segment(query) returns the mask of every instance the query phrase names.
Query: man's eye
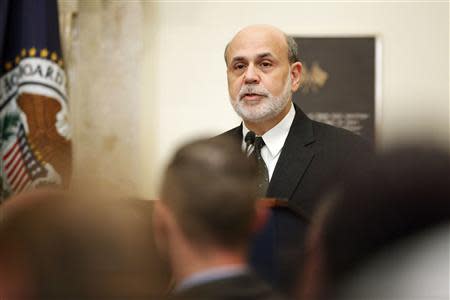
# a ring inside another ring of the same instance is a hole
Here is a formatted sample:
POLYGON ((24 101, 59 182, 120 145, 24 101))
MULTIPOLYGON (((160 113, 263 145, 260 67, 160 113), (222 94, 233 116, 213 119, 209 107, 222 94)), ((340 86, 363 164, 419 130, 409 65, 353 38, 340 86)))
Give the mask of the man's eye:
POLYGON ((264 61, 260 63, 261 66, 265 68, 273 66, 272 65, 272 63, 267 61, 264 61))
POLYGON ((245 64, 239 63, 240 64, 235 64, 234 67, 234 69, 239 70, 245 68, 245 64))

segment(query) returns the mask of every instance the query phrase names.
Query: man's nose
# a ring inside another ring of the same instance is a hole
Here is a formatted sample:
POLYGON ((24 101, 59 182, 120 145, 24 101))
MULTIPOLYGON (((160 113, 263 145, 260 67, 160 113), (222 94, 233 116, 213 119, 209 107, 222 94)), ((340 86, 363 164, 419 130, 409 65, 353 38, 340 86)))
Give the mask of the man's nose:
POLYGON ((259 75, 255 67, 251 64, 247 67, 245 74, 243 75, 245 76, 244 78, 245 84, 258 84, 260 80, 259 75))

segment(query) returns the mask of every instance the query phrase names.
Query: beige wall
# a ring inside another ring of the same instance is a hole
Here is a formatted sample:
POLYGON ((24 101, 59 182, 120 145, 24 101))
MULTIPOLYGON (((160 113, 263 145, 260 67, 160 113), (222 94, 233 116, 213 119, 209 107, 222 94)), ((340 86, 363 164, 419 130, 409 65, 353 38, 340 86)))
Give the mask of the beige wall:
POLYGON ((90 36, 88 45, 84 45, 80 37, 80 47, 93 52, 100 60, 93 56, 84 63, 82 91, 76 92, 73 99, 75 126, 79 133, 75 138, 79 170, 85 159, 95 165, 92 170, 120 186, 124 180, 134 193, 151 198, 156 197, 156 186, 164 164, 179 144, 199 135, 215 135, 239 123, 228 102, 225 67, 223 56, 224 46, 239 28, 252 23, 268 23, 279 27, 291 34, 329 36, 376 35, 382 44, 381 75, 382 82, 379 131, 379 142, 382 148, 400 140, 425 137, 449 145, 449 3, 392 3, 388 2, 368 3, 200 3, 146 2, 142 4, 122 2, 122 13, 114 12, 114 5, 97 0, 104 7, 96 11, 85 4, 80 11, 80 35, 90 36), (116 52, 101 51, 102 41, 106 38, 115 40, 116 52), (127 55, 131 50, 141 54, 120 60, 120 54, 127 55), (114 62, 130 62, 128 67, 114 68, 114 62), (128 28, 122 30, 114 23, 123 18, 129 21, 119 23, 128 28), (113 135, 114 150, 106 147, 113 135), (140 5, 138 17, 132 7, 140 5), (101 125, 87 127, 86 124, 96 124, 101 119, 101 125), (135 46, 142 41, 143 51, 135 46), (122 161, 118 166, 114 165, 116 160, 122 161), (111 79, 100 79, 103 75, 111 79), (117 82, 110 78, 117 77, 117 82))

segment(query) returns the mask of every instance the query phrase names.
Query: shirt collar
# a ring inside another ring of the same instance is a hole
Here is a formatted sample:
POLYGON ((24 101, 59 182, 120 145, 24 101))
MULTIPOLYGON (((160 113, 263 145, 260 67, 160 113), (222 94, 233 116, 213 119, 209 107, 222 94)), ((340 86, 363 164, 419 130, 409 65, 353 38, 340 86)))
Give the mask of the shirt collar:
MULTIPOLYGON (((295 116, 295 111, 294 104, 290 103, 291 106, 289 111, 285 117, 281 121, 268 131, 262 135, 262 137, 272 157, 277 156, 280 152, 284 144, 287 137, 295 116)), ((250 131, 243 122, 242 126, 243 138, 250 131)))
POLYGON ((232 265, 230 266, 225 266, 212 268, 202 271, 195 273, 179 283, 174 290, 175 293, 195 286, 209 282, 236 276, 246 274, 248 270, 247 266, 241 265, 232 265))

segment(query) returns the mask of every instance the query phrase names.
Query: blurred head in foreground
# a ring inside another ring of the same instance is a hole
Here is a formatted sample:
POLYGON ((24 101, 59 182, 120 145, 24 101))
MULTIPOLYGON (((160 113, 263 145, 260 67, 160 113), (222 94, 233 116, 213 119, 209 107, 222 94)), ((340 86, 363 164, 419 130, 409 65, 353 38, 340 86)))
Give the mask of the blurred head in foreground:
POLYGON ((253 161, 246 158, 236 140, 225 138, 199 140, 185 145, 178 150, 169 164, 165 173, 161 188, 161 199, 155 206, 155 233, 160 250, 168 255, 177 282, 181 281, 192 274, 205 269, 222 265, 239 265, 244 264, 247 251, 247 246, 256 215, 256 166, 253 161))
MULTIPOLYGON (((344 286, 350 286, 361 268, 365 268, 378 255, 387 251, 399 251, 397 258, 407 255, 399 245, 409 240, 450 221, 450 190, 449 186, 450 168, 448 152, 414 147, 403 147, 379 156, 372 167, 372 172, 350 178, 345 185, 326 197, 315 217, 308 237, 308 259, 303 274, 300 295, 305 299, 332 299, 338 296, 338 291, 344 286)), ((377 286, 368 287, 366 296, 377 297, 386 292, 386 287, 378 279, 377 286), (378 294, 372 294, 376 289, 378 294)), ((401 260, 391 258, 391 271, 400 268, 396 263, 401 260)), ((403 297, 400 290, 393 290, 389 297, 403 297)), ((386 285, 399 286, 401 281, 394 282, 391 276, 391 282, 386 285)), ((441 262, 448 266, 448 260, 441 262)), ((356 285, 362 286, 362 281, 356 285)))
POLYGON ((138 299, 159 295, 167 288, 168 278, 167 269, 157 260, 151 226, 152 209, 147 210, 137 209, 132 201, 110 199, 106 200, 81 198, 58 191, 44 191, 40 190, 14 197, 0 207, 1 216, 0 231, 0 298, 16 300, 21 299, 31 300, 36 299, 138 299))

